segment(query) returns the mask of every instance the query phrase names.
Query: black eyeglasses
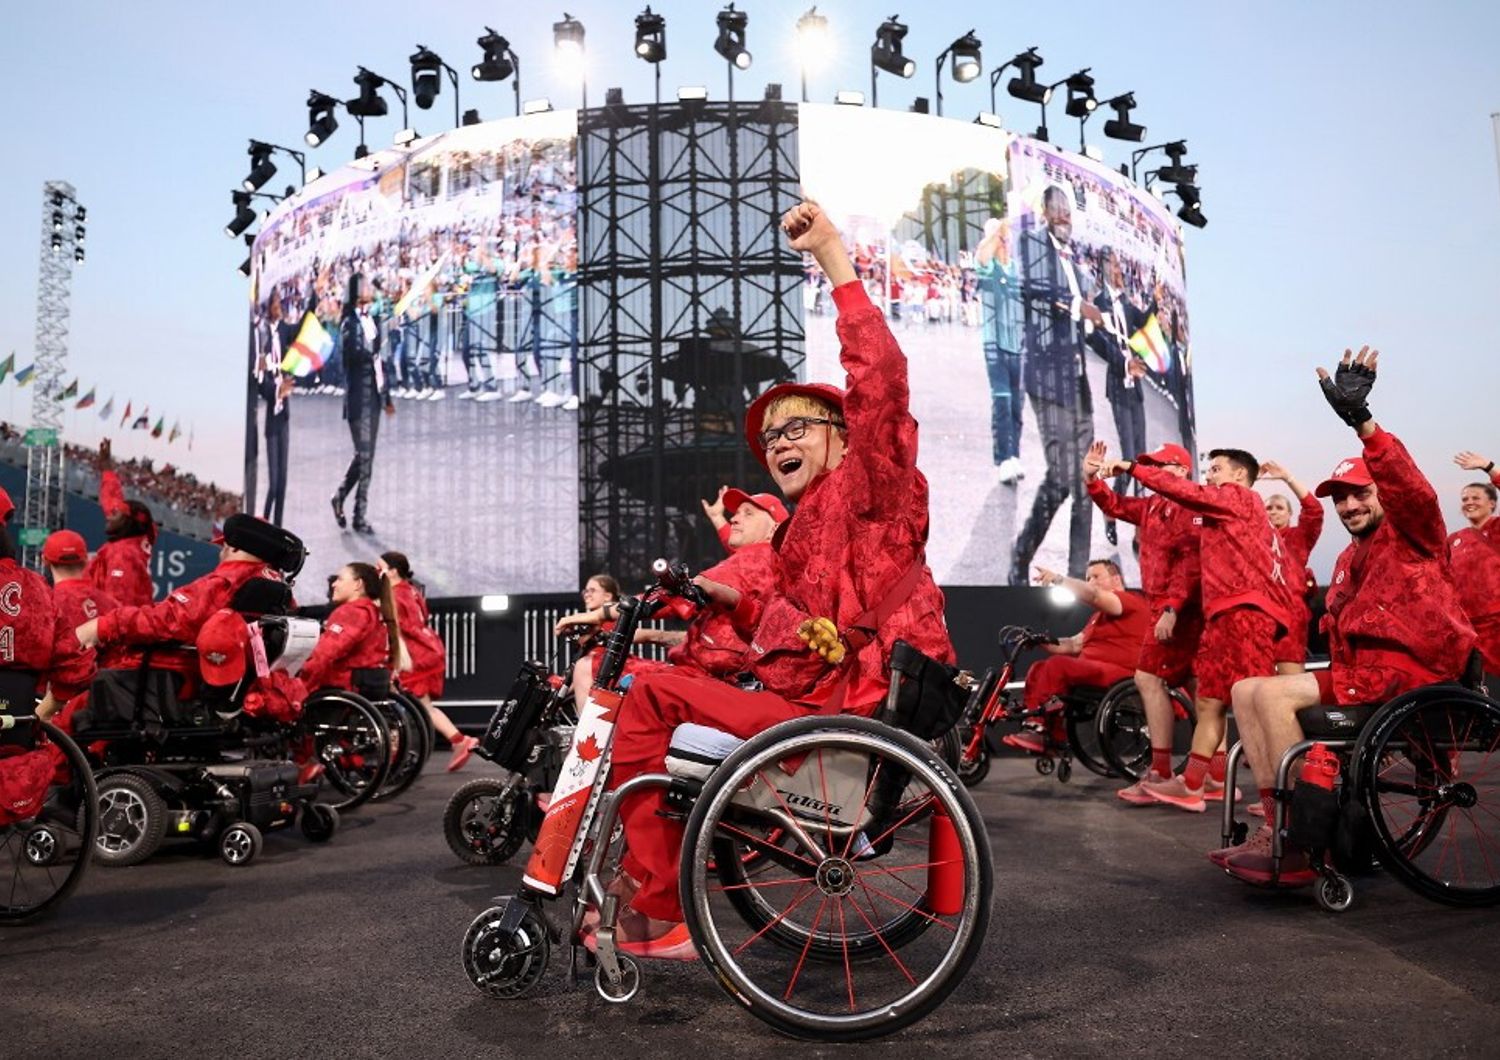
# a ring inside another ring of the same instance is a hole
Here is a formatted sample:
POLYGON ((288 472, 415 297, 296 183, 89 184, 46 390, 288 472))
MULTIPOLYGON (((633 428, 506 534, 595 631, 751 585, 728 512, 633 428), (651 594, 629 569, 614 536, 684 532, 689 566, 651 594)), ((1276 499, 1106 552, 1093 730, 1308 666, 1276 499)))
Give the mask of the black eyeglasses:
POLYGON ((785 422, 781 427, 769 429, 761 432, 757 439, 762 448, 768 450, 782 437, 790 441, 797 441, 805 436, 809 427, 816 425, 829 425, 842 430, 846 425, 841 421, 829 418, 815 417, 793 417, 785 422))

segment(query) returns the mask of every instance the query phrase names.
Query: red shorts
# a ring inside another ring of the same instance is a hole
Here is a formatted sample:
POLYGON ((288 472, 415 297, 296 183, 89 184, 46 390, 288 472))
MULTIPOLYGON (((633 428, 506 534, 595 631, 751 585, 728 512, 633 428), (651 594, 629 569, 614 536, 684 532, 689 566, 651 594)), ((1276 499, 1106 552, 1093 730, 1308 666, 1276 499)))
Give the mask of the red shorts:
POLYGON ((1155 626, 1163 611, 1163 607, 1153 607, 1137 664, 1137 670, 1155 675, 1171 686, 1183 686, 1193 676, 1194 660, 1198 651, 1203 628, 1201 611, 1195 605, 1180 612, 1172 638, 1164 643, 1155 636, 1155 626))
POLYGON ((1299 602, 1299 606, 1295 606, 1291 614, 1291 625, 1275 642, 1273 649, 1273 659, 1276 664, 1287 663, 1305 664, 1307 656, 1309 627, 1311 618, 1310 611, 1299 602))
POLYGON ((1233 684, 1244 678, 1274 674, 1273 648, 1278 628, 1276 620, 1257 608, 1239 607, 1216 615, 1206 621, 1198 653, 1194 661, 1198 682, 1197 694, 1201 698, 1228 702, 1233 684))

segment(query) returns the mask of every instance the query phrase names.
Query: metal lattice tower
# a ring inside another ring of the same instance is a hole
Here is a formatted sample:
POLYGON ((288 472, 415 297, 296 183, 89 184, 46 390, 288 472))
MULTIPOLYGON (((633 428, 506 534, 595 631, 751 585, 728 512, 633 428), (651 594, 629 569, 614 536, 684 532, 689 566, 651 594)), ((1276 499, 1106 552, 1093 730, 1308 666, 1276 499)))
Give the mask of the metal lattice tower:
POLYGON ((777 220, 800 197, 795 107, 775 99, 762 102, 609 105, 580 112, 580 460, 581 574, 608 570, 629 582, 645 576, 656 556, 680 556, 695 565, 722 552, 702 520, 699 498, 712 498, 721 483, 768 490, 771 482, 744 444, 741 428, 747 402, 773 382, 799 377, 803 364, 802 261, 782 240, 777 220))
POLYGON ((75 264, 83 260, 85 210, 77 201, 74 186, 62 181, 47 181, 43 190, 36 322, 32 430, 27 432, 27 478, 20 540, 23 564, 38 566, 44 536, 63 525, 65 512, 64 455, 60 438, 64 408, 61 396, 68 352, 71 282, 75 264))

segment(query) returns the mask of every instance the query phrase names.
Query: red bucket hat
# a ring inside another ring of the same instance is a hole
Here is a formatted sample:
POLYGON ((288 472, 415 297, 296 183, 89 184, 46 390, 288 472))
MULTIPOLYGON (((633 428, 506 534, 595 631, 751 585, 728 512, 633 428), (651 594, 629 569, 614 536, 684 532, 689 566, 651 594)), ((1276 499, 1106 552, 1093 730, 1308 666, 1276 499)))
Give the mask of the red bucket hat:
POLYGON ((42 557, 45 562, 59 566, 74 566, 86 563, 88 556, 88 550, 84 539, 77 532, 69 530, 59 530, 49 535, 44 542, 42 557))
POLYGON ((1151 452, 1142 454, 1136 457, 1137 462, 1149 465, 1163 466, 1168 465, 1175 465, 1191 471, 1192 465, 1190 454, 1183 446, 1172 443, 1166 443, 1151 452))
POLYGON ((757 397, 747 409, 744 428, 746 441, 752 452, 763 466, 768 467, 765 449, 759 443, 758 437, 763 427, 765 411, 777 398, 795 395, 809 397, 831 405, 842 416, 844 408, 845 390, 828 383, 783 383, 772 387, 757 397))
POLYGON ((247 651, 250 641, 249 627, 242 616, 226 608, 215 613, 205 622, 196 639, 199 667, 205 683, 216 686, 230 686, 240 681, 247 671, 247 651))
POLYGON ((1317 497, 1325 497, 1330 495, 1336 487, 1342 486, 1355 489, 1372 484, 1373 480, 1363 459, 1359 457, 1351 457, 1342 461, 1334 468, 1329 477, 1317 486, 1314 492, 1317 497))
POLYGON ((748 494, 738 489, 730 488, 724 494, 723 499, 726 512, 731 514, 738 510, 740 506, 747 502, 771 515, 778 526, 790 516, 780 499, 769 493, 748 494))

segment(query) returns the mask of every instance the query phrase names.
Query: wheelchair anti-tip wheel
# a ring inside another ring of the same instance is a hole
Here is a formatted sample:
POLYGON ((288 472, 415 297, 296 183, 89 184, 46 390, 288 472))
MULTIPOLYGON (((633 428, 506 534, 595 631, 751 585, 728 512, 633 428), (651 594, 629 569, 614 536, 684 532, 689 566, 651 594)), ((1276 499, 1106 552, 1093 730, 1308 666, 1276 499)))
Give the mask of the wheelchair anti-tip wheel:
POLYGON ((1047 755, 1043 755, 1035 759, 1034 767, 1037 773, 1043 776, 1047 776, 1052 774, 1056 768, 1056 764, 1053 758, 1047 755))
POLYGON ((516 930, 507 930, 502 923, 505 906, 489 908, 475 918, 465 933, 462 945, 462 956, 465 973, 477 989, 494 998, 511 999, 523 996, 537 984, 545 973, 550 957, 550 940, 547 928, 536 909, 527 909, 516 930))
POLYGON ((165 801, 148 778, 135 773, 121 772, 106 775, 97 782, 99 817, 95 856, 101 864, 111 867, 131 866, 146 860, 161 846, 167 826, 168 809, 165 801))
POLYGON ((307 806, 300 815, 299 826, 305 838, 312 843, 323 843, 332 839, 337 832, 340 824, 339 814, 332 806, 316 802, 307 806))
POLYGON ((220 834, 217 841, 217 849, 222 860, 230 866, 239 867, 250 863, 261 851, 263 844, 263 838, 259 828, 250 822, 236 822, 226 827, 220 834))
POLYGON ((444 836, 451 851, 461 860, 472 865, 500 865, 515 855, 528 838, 533 815, 528 812, 529 791, 525 787, 512 788, 499 778, 486 777, 469 781, 457 789, 446 805, 443 818, 444 836))
POLYGON ((982 946, 990 912, 993 867, 983 823, 965 789, 929 745, 871 719, 810 717, 782 723, 746 742, 709 775, 685 826, 680 886, 688 928, 699 953, 731 996, 782 1033, 813 1040, 856 1041, 891 1033, 928 1015, 962 980, 982 946), (721 878, 710 877, 706 867, 726 841, 762 850, 764 862, 753 875, 730 881, 721 877, 732 858, 717 859, 721 878), (777 826, 784 831, 775 844, 762 841, 777 826))
POLYGON ((617 959, 621 981, 612 984, 602 964, 597 965, 595 971, 595 987, 601 998, 607 1002, 619 1004, 632 1000, 638 992, 641 984, 641 978, 639 966, 633 958, 625 954, 617 954, 617 959))
POLYGON ((1320 877, 1315 892, 1315 898, 1319 906, 1327 912, 1340 913, 1347 911, 1353 904, 1354 890, 1350 881, 1342 875, 1337 873, 1320 877))
POLYGON ((24 922, 53 910, 75 890, 86 872, 93 852, 98 823, 98 793, 87 760, 68 736, 49 724, 30 719, 19 719, 16 726, 30 726, 25 753, 54 752, 51 780, 42 804, 34 815, 0 826, 0 925, 24 922))

